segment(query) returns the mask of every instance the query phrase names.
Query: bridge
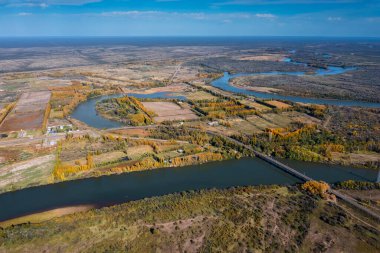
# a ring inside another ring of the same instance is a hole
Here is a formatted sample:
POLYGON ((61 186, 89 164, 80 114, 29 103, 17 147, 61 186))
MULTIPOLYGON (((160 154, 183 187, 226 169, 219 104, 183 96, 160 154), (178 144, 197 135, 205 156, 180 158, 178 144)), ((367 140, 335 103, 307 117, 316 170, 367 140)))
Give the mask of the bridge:
MULTIPOLYGON (((273 158, 255 150, 250 146, 230 137, 210 131, 205 131, 209 134, 215 136, 219 136, 224 138, 251 151, 255 154, 255 156, 269 163, 291 175, 303 181, 311 181, 315 179, 309 177, 290 167, 280 162, 273 158)), ((329 193, 334 195, 338 198, 342 200, 377 220, 380 221, 380 215, 379 215, 371 210, 360 204, 354 199, 347 195, 343 194, 336 190, 333 190, 330 186, 329 193)))
MULTIPOLYGON (((305 175, 300 172, 281 162, 271 157, 253 149, 253 147, 245 144, 237 140, 223 134, 214 132, 206 129, 206 133, 212 136, 216 136, 221 137, 235 144, 253 152, 255 156, 267 162, 289 174, 305 182, 308 181, 314 181, 314 179, 310 177, 305 175)), ((380 221, 380 215, 370 210, 364 206, 360 204, 354 199, 347 195, 343 194, 338 191, 334 190, 330 188, 328 192, 334 195, 338 198, 358 209, 377 220, 380 221)), ((151 125, 147 126, 125 127, 111 129, 107 129, 107 131, 113 130, 130 129, 151 129, 159 126, 157 125, 151 125)), ((202 130, 197 128, 187 128, 190 130, 197 131, 202 130)), ((165 127, 164 125, 160 127, 165 127)))

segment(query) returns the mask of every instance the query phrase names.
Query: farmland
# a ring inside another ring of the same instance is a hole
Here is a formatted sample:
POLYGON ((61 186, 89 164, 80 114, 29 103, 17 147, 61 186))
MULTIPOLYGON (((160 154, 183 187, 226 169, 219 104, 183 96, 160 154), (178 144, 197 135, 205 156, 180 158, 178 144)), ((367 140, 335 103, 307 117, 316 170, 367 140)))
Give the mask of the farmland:
POLYGON ((148 110, 153 111, 156 116, 153 117, 154 121, 159 123, 165 121, 169 121, 190 120, 197 119, 198 117, 186 104, 180 103, 182 104, 177 104, 170 102, 143 102, 143 104, 148 110))
POLYGON ((49 104, 50 96, 50 92, 31 92, 31 93, 23 93, 15 106, 12 110, 6 117, 0 125, 0 132, 7 132, 25 130, 43 130, 46 125, 46 119, 48 115, 50 109, 49 104))

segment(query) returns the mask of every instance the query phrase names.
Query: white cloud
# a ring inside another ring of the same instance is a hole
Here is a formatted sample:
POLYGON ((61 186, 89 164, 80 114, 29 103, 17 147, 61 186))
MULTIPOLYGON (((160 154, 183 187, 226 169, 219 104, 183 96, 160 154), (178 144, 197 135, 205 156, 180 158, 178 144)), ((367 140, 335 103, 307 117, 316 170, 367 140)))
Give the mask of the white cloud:
POLYGON ((340 17, 329 16, 327 19, 328 21, 332 21, 332 22, 336 21, 340 21, 343 19, 340 17))
POLYGON ((256 16, 254 17, 268 19, 273 19, 277 18, 277 16, 269 13, 259 13, 254 15, 256 16))
POLYGON ((221 1, 217 3, 213 4, 217 6, 228 5, 269 5, 288 4, 320 4, 322 3, 327 4, 346 3, 350 3, 361 2, 361 0, 231 0, 227 1, 221 1))
POLYGON ((0 5, 4 5, 10 7, 38 7, 45 8, 51 5, 75 5, 77 6, 96 2, 100 2, 103 0, 0 0, 0 5))
POLYGON ((28 16, 32 15, 32 13, 26 12, 21 12, 16 15, 21 16, 28 16))

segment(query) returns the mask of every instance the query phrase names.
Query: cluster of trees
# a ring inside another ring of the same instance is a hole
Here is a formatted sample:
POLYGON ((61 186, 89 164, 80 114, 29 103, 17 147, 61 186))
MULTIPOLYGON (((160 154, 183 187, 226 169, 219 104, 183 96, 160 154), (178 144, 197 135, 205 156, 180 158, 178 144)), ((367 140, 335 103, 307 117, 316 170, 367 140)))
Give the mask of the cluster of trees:
POLYGON ((63 164, 60 160, 59 155, 57 157, 55 167, 54 165, 53 175, 56 180, 65 180, 67 176, 69 176, 77 173, 82 171, 86 171, 92 169, 94 166, 93 155, 89 153, 86 157, 86 164, 81 164, 80 161, 76 161, 74 165, 67 165, 63 164))
POLYGON ((301 187, 302 189, 312 194, 313 195, 319 195, 319 196, 324 198, 326 196, 327 192, 330 188, 330 187, 326 182, 320 181, 308 181, 301 185, 301 187))
POLYGON ((215 101, 211 100, 206 100, 194 102, 192 103, 195 105, 195 109, 203 114, 207 115, 210 118, 215 119, 215 118, 219 119, 223 119, 230 116, 234 116, 245 117, 245 116, 255 114, 256 110, 250 108, 234 100, 229 100, 227 101, 223 99, 219 99, 215 101))
POLYGON ((68 116, 77 105, 82 102, 86 100, 90 91, 91 87, 87 85, 83 85, 80 83, 74 82, 71 86, 61 87, 51 87, 50 89, 52 92, 51 104, 52 108, 56 111, 63 111, 63 116, 68 116))
POLYGON ((150 136, 153 138, 164 139, 168 139, 168 140, 172 139, 177 140, 188 141, 191 143, 203 146, 204 144, 209 143, 210 139, 211 139, 208 134, 203 131, 199 130, 200 131, 190 130, 185 127, 177 127, 163 126, 155 129, 152 129, 151 132, 150 136))
POLYGON ((322 120, 323 119, 324 119, 327 114, 327 107, 323 105, 305 105, 293 104, 293 109, 299 112, 301 112, 309 115, 322 120))
POLYGON ((320 161, 326 159, 331 159, 332 155, 332 152, 345 152, 349 144, 346 139, 323 128, 320 128, 314 125, 307 125, 295 131, 288 133, 284 133, 271 129, 269 129, 264 133, 253 135, 251 138, 247 137, 235 136, 235 138, 239 139, 245 143, 253 145, 254 147, 263 152, 272 155, 287 158, 309 161, 320 161))
POLYGON ((162 158, 156 155, 148 155, 144 157, 140 160, 132 164, 125 166, 117 166, 109 169, 109 172, 114 173, 132 172, 135 171, 147 170, 161 167, 176 166, 183 166, 197 164, 206 162, 211 161, 219 161, 224 159, 223 155, 220 153, 206 152, 190 155, 179 157, 172 158, 168 163, 162 158))
POLYGON ((100 113, 106 117, 125 122, 135 126, 146 125, 153 123, 153 119, 154 113, 146 109, 141 102, 136 99, 137 98, 125 96, 120 98, 113 98, 107 99, 102 101, 97 104, 96 108, 100 113))
POLYGON ((224 159, 223 155, 221 153, 206 152, 193 155, 189 155, 181 157, 178 157, 171 159, 171 162, 172 166, 180 166, 189 165, 207 162, 210 161, 219 161, 224 159))
POLYGON ((0 110, 0 123, 1 123, 13 108, 14 107, 16 103, 10 103, 0 110))
POLYGON ((367 190, 380 189, 380 183, 362 181, 358 181, 348 180, 346 181, 340 182, 335 184, 334 187, 339 189, 352 190, 367 190))
POLYGON ((51 108, 51 107, 50 103, 48 103, 45 110, 43 121, 42 125, 42 129, 45 131, 47 124, 48 119, 50 114, 51 108))

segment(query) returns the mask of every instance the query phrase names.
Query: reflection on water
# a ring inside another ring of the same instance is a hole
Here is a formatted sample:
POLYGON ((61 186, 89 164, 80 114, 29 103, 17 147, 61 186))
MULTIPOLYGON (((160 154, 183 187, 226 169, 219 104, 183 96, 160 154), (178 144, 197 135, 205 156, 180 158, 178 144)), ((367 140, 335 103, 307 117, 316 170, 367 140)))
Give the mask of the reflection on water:
MULTIPOLYGON (((257 158, 244 158, 239 160, 230 160, 191 166, 159 169, 108 176, 71 181, 44 186, 30 188, 0 195, 0 220, 3 220, 27 214, 68 206, 87 205, 85 204, 100 206, 140 199, 147 197, 163 195, 179 191, 213 188, 225 188, 234 186, 279 184, 283 185, 296 183, 300 181, 279 169, 257 158)), ((335 182, 349 179, 375 181, 378 173, 374 170, 362 169, 356 169, 348 167, 305 162, 285 161, 291 166, 312 177, 330 182, 335 182)))

